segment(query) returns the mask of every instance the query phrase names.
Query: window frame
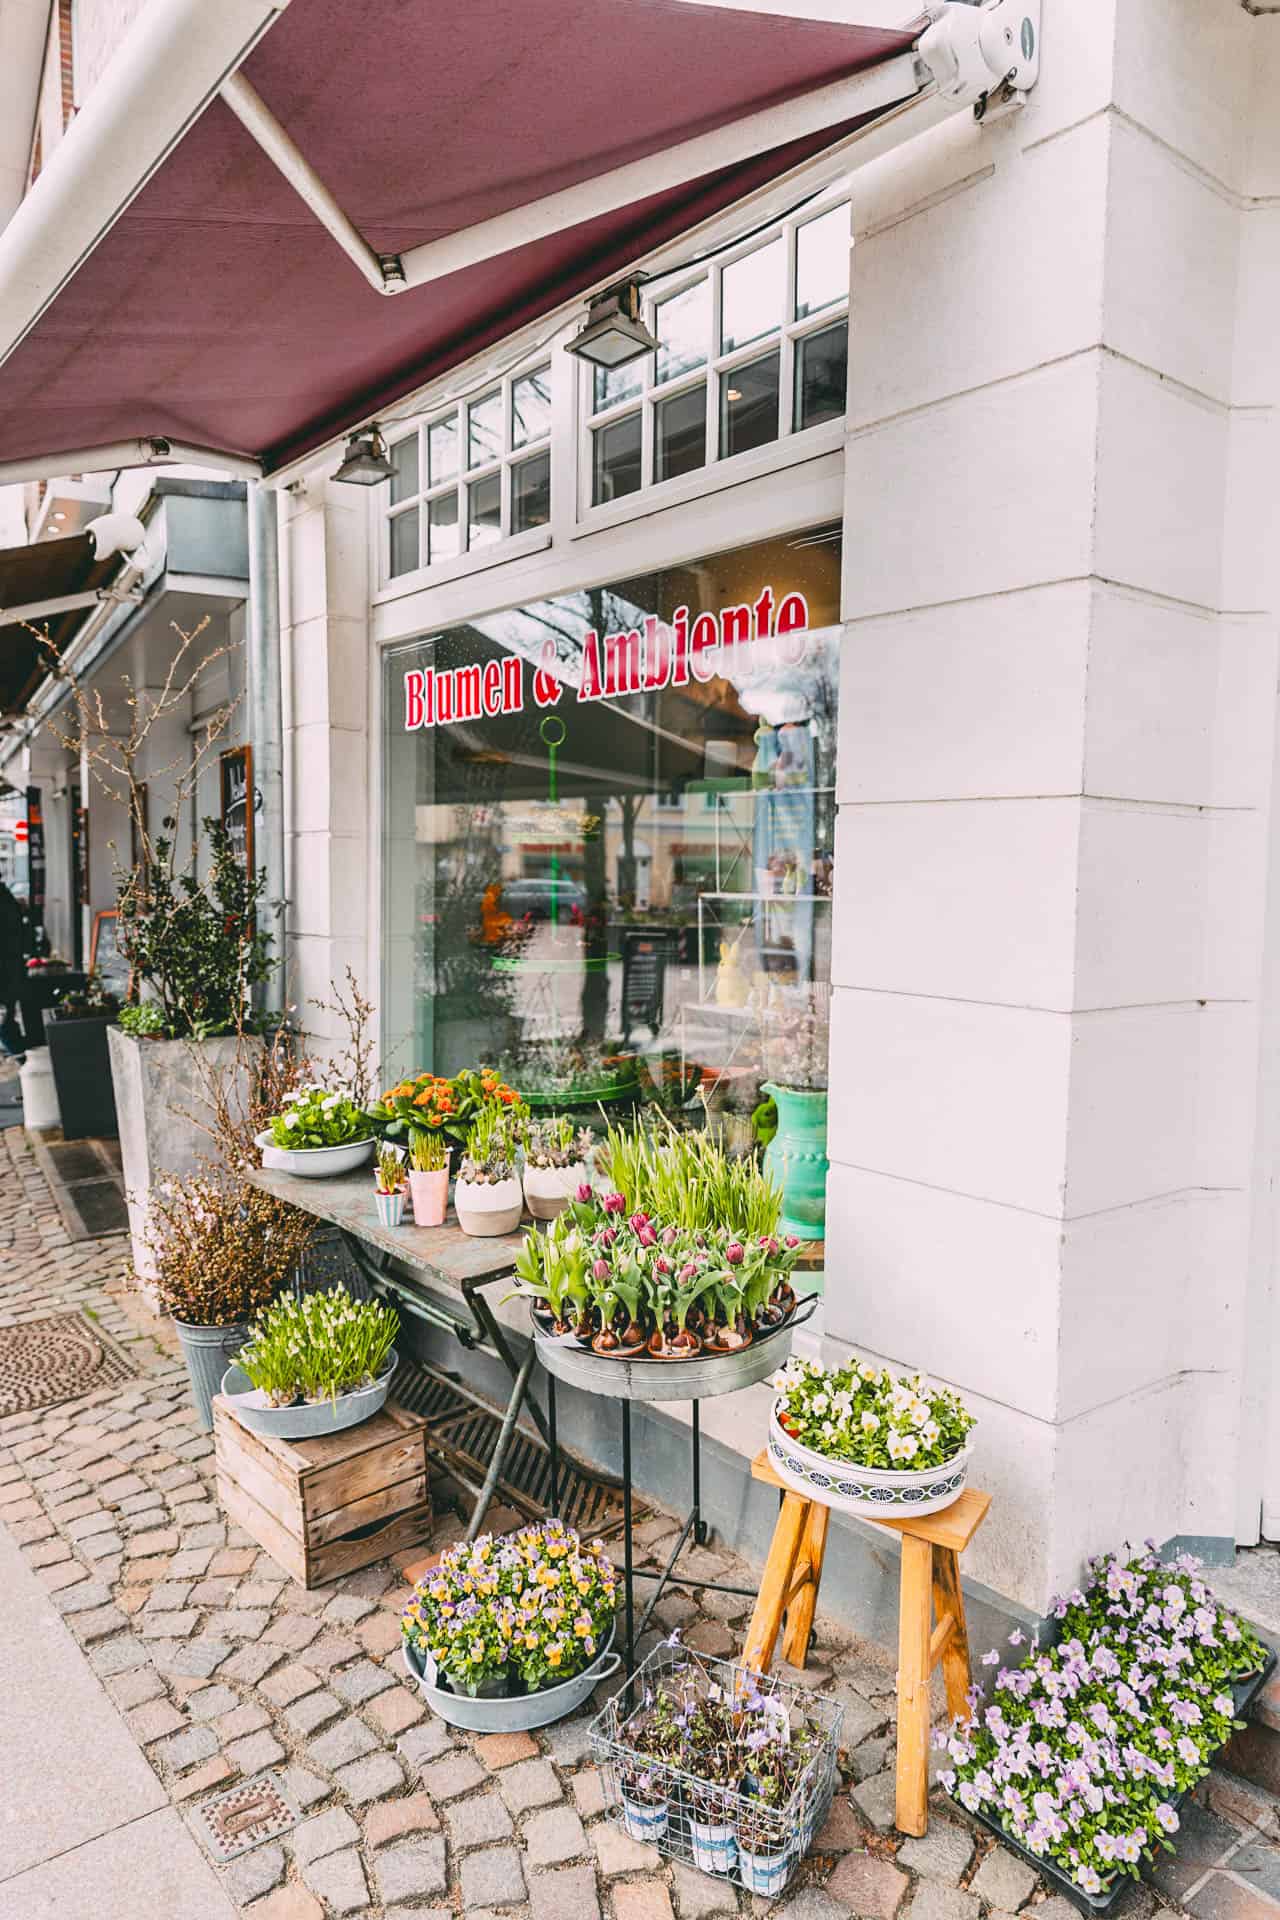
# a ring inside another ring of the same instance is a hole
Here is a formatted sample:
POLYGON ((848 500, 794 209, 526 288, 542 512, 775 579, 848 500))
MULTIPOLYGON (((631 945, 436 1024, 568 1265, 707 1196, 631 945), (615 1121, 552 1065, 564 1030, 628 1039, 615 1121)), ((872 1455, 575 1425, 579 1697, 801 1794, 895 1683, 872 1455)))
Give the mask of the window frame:
POLYGON ((643 302, 644 323, 656 332, 655 309, 708 278, 710 282, 708 357, 697 367, 661 383, 654 378, 656 355, 648 352, 641 362, 641 390, 596 410, 593 366, 583 363, 578 375, 576 449, 578 519, 583 528, 645 510, 645 501, 663 502, 715 486, 719 472, 767 469, 826 449, 834 428, 843 440, 845 412, 804 429, 794 424, 798 342, 849 318, 848 277, 845 296, 800 319, 795 319, 798 234, 803 227, 850 202, 847 183, 841 182, 790 214, 684 273, 663 279, 643 302), (741 260, 770 246, 780 236, 785 238, 782 313, 780 323, 743 346, 724 352, 714 351, 722 337, 724 272, 741 260), (720 395, 722 376, 777 351, 779 358, 778 433, 774 439, 733 455, 720 452, 720 395), (706 418, 704 463, 687 474, 656 479, 656 410, 660 403, 698 386, 705 381, 706 418), (594 500, 595 434, 639 411, 641 419, 641 480, 638 488, 613 500, 594 500))
POLYGON ((377 489, 378 565, 379 590, 399 592, 426 579, 435 583, 548 545, 551 537, 550 505, 546 523, 516 532, 512 528, 513 469, 543 454, 547 458, 550 489, 555 393, 551 355, 545 351, 448 403, 427 411, 386 436, 389 452, 414 438, 418 451, 418 484, 415 492, 392 504, 390 479, 377 489), (547 377, 548 415, 544 431, 513 447, 514 387, 539 372, 547 377), (501 431, 499 452, 473 466, 467 465, 472 411, 497 393, 501 395, 501 431), (458 499, 459 552, 434 562, 429 557, 429 503, 453 493, 458 499), (500 487, 500 524, 497 537, 471 544, 469 498, 472 486, 497 476, 500 487), (457 423, 458 467, 451 478, 431 483, 428 468, 429 432, 452 418, 457 423), (415 513, 418 521, 418 566, 395 574, 391 567, 392 524, 415 513))

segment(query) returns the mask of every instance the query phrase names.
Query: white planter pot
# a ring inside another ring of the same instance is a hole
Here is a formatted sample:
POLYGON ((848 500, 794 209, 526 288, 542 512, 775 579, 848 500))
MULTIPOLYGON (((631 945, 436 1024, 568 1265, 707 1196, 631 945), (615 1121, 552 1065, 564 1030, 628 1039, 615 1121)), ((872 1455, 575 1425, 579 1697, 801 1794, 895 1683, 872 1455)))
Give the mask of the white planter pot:
POLYGON ((752 1853, 739 1840, 737 1861, 739 1879, 747 1890, 763 1898, 775 1898, 785 1887, 795 1865, 795 1851, 791 1846, 779 1853, 752 1853))
POLYGON ((523 1173, 523 1188, 525 1201, 533 1218, 543 1220, 554 1218, 573 1200, 580 1184, 589 1183, 586 1165, 579 1161, 565 1167, 537 1167, 526 1164, 523 1173))
POLYGON ((54 1129, 61 1125, 61 1114, 51 1066, 49 1048, 45 1045, 31 1047, 19 1072, 23 1109, 23 1125, 26 1130, 54 1129))
POLYGON ((520 1181, 514 1175, 502 1181, 491 1183, 457 1180, 454 1189, 454 1205, 459 1225, 464 1232, 479 1237, 496 1237, 514 1232, 519 1226, 523 1209, 523 1199, 520 1181))
POLYGON ((212 1120, 199 1061, 233 1076, 232 1105, 247 1112, 250 1062, 261 1052, 262 1039, 247 1035, 241 1044, 234 1035, 205 1041, 140 1039, 112 1024, 107 1035, 119 1131, 123 1179, 127 1200, 134 1266, 146 1296, 154 1301, 155 1264, 145 1240, 152 1188, 161 1175, 189 1176, 212 1150, 212 1142, 200 1123, 212 1120))
POLYGON ((888 1470, 857 1466, 824 1456, 797 1443, 778 1422, 779 1400, 771 1411, 768 1448, 770 1463, 782 1479, 798 1492, 837 1510, 868 1519, 921 1516, 945 1509, 957 1499, 965 1484, 972 1452, 972 1441, 942 1466, 918 1470, 888 1470))
POLYGON ((652 1804, 635 1801, 629 1798, 624 1790, 621 1796, 622 1824, 630 1837, 644 1844, 656 1844, 666 1834, 670 1812, 667 1803, 652 1804))
POLYGON ((283 1171, 302 1178, 329 1178, 346 1173, 366 1164, 372 1159, 375 1145, 373 1138, 329 1147, 305 1149, 283 1149, 274 1145, 270 1129, 255 1136, 255 1142, 261 1150, 263 1169, 283 1171))
POLYGON ((696 1815, 690 1819, 690 1827, 694 1865, 702 1871, 711 1874, 732 1873, 737 1863, 737 1842, 734 1827, 726 1822, 711 1822, 700 1819, 696 1815))

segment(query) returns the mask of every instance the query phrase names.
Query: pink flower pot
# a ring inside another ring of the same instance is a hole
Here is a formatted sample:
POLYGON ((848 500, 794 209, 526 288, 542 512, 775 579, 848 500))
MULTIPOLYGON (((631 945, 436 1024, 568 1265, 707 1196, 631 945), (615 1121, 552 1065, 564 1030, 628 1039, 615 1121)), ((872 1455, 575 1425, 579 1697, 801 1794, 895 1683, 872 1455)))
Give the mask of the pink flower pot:
POLYGON ((443 1224, 447 1207, 448 1167, 434 1171, 410 1171, 408 1175, 414 1223, 420 1227, 435 1227, 443 1224))

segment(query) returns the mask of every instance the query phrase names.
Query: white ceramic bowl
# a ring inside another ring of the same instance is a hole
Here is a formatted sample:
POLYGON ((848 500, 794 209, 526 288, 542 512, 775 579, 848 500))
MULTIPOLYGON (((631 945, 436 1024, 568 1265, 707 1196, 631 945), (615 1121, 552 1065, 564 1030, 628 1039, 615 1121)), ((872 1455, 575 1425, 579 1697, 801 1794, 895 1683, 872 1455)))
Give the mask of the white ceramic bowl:
POLYGON ((255 1144, 261 1149, 263 1169, 283 1171, 303 1178, 328 1178, 345 1173, 368 1163, 373 1157, 375 1142, 373 1138, 336 1146, 310 1149, 283 1149, 273 1145, 270 1131, 266 1130, 255 1137, 255 1144))
POLYGON ((771 1410, 768 1449, 770 1463, 781 1479, 803 1495, 843 1512, 869 1519, 901 1519, 941 1511, 953 1503, 965 1487, 972 1450, 972 1441, 942 1466, 918 1470, 888 1470, 857 1466, 822 1455, 798 1443, 784 1430, 778 1421, 779 1399, 771 1410))

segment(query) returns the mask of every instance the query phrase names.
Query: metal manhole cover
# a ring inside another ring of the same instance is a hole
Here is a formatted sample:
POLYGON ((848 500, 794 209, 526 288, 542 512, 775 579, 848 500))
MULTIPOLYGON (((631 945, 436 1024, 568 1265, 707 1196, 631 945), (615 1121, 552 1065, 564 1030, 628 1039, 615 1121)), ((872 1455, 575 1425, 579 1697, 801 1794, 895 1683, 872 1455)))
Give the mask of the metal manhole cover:
POLYGON ((133 1378, 133 1370, 124 1354, 81 1313, 68 1313, 0 1328, 0 1416, 47 1407, 111 1383, 133 1378))
POLYGON ((287 1795, 278 1776, 267 1773, 211 1797, 193 1811, 201 1839, 214 1859, 223 1864, 294 1827, 301 1815, 287 1795))

